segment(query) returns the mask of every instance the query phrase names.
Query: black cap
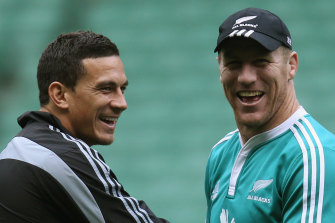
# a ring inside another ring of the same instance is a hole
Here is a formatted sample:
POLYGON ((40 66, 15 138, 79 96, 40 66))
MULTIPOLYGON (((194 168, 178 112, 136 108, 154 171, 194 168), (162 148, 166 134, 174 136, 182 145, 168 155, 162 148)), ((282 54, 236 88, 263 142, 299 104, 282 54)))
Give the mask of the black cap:
POLYGON ((241 37, 252 38, 258 42, 270 51, 277 49, 280 45, 284 45, 292 50, 291 37, 290 33, 287 27, 281 19, 276 15, 266 10, 255 8, 248 8, 243 10, 242 10, 235 13, 230 16, 223 22, 219 28, 219 35, 217 40, 217 44, 214 52, 217 52, 221 47, 222 42, 227 38, 232 37, 241 37))

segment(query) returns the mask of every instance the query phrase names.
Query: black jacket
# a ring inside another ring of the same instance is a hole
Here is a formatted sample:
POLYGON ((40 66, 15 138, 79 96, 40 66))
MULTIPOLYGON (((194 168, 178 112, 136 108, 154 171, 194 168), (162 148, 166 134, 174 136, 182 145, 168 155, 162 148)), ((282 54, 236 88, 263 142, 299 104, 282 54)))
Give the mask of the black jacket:
POLYGON ((167 222, 166 220, 158 218, 154 215, 143 201, 139 201, 129 195, 118 181, 115 175, 105 163, 101 155, 82 141, 71 136, 56 117, 48 113, 35 111, 26 113, 18 118, 18 122, 23 129, 7 146, 0 156, 0 222, 16 223, 23 222, 43 223, 78 222, 83 223, 87 222, 94 223, 106 222, 121 223, 127 223, 134 222, 138 223, 167 222))

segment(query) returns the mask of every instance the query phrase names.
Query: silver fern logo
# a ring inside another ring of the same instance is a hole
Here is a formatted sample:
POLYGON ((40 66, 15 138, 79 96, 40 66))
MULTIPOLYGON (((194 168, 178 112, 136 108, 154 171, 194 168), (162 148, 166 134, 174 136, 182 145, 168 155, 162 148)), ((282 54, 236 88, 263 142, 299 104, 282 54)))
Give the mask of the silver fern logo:
POLYGON ((239 27, 246 27, 257 28, 258 24, 244 23, 247 22, 256 18, 258 17, 256 16, 246 16, 241 18, 240 18, 236 20, 234 26, 233 24, 232 29, 235 29, 239 27))
POLYGON ((243 22, 251 20, 257 17, 258 16, 245 16, 247 17, 243 17, 236 20, 235 24, 239 24, 243 22))
MULTIPOLYGON (((259 180, 254 183, 252 190, 249 191, 249 193, 252 192, 256 193, 257 192, 260 190, 265 188, 272 184, 273 180, 274 179, 271 179, 267 180, 259 180)), ((248 200, 251 200, 259 202, 266 203, 270 204, 272 199, 271 197, 262 197, 258 195, 253 194, 249 194, 247 197, 248 200)))
POLYGON ((271 180, 259 180, 255 182, 251 191, 248 192, 257 192, 257 191, 267 187, 268 186, 273 182, 273 179, 269 179, 271 180))

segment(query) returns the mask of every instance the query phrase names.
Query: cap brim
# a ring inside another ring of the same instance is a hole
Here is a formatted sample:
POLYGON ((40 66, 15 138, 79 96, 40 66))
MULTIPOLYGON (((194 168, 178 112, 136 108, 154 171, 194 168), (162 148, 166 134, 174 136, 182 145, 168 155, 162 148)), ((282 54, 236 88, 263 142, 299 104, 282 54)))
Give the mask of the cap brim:
POLYGON ((228 39, 229 38, 241 37, 244 38, 250 38, 255 40, 268 50, 271 51, 273 51, 277 49, 281 44, 281 42, 268 36, 261 33, 255 32, 248 37, 242 36, 235 36, 231 37, 228 35, 222 38, 222 40, 218 41, 218 43, 215 49, 214 48, 214 52, 216 52, 222 47, 224 40, 228 39))

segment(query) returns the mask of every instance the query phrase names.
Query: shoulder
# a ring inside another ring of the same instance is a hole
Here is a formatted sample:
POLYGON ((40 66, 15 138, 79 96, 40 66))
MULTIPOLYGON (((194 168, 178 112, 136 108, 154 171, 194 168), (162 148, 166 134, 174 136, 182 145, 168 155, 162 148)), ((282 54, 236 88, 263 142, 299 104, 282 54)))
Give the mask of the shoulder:
POLYGON ((293 135, 283 148, 281 154, 282 160, 290 160, 289 165, 285 169, 287 168, 287 174, 285 179, 292 177, 292 173, 300 172, 302 177, 307 178, 303 181, 307 181, 309 177, 313 176, 313 180, 319 184, 324 185, 325 181, 325 176, 327 177, 334 178, 333 180, 335 183, 335 161, 335 136, 309 115, 306 115, 293 125, 290 129, 293 135))
MULTIPOLYGON (((12 172, 10 178, 20 178, 23 174, 21 173, 27 173, 24 178, 29 178, 29 182, 35 183, 38 182, 42 184, 48 181, 55 182, 59 185, 70 193, 68 194, 79 193, 75 191, 83 191, 87 193, 88 189, 85 183, 77 174, 73 168, 72 161, 68 162, 51 150, 38 144, 38 143, 24 137, 18 136, 13 139, 2 152, 0 155, 0 164, 2 165, 7 164, 5 169, 3 169, 2 173, 7 172, 12 172)), ((57 185, 51 183, 49 185, 57 185)), ((21 186, 24 187, 23 183, 21 186)))
POLYGON ((210 156, 217 153, 222 151, 225 147, 231 143, 229 142, 235 141, 239 141, 239 134, 238 130, 233 130, 235 131, 232 131, 227 134, 214 145, 211 150, 210 156))
POLYGON ((19 208, 23 205, 27 205, 25 211, 30 212, 30 206, 34 203, 34 210, 41 210, 46 211, 43 207, 43 203, 52 204, 57 210, 61 217, 66 215, 71 208, 72 217, 74 216, 82 218, 82 212, 78 209, 85 210, 85 205, 90 204, 96 210, 98 210, 96 202, 87 185, 74 171, 70 166, 66 163, 55 153, 51 150, 42 146, 31 140, 21 136, 14 138, 0 155, 0 188, 1 186, 0 196, 5 197, 8 201, 6 205, 10 205, 10 199, 17 198, 24 200, 22 204, 15 204, 15 208, 19 208))
MULTIPOLYGON (((8 181, 20 182, 13 188, 13 192, 21 191, 26 197, 25 188, 31 191, 35 191, 36 195, 41 196, 41 194, 51 190, 59 191, 60 186, 64 182, 65 178, 64 176, 71 176, 72 179, 75 176, 68 166, 54 153, 50 150, 39 145, 27 138, 19 136, 13 139, 2 152, 0 155, 0 175, 2 186, 9 186, 8 181)), ((11 191, 8 187, 6 191, 11 191)))
POLYGON ((224 137, 215 144, 212 148, 208 158, 207 167, 209 169, 216 168, 222 164, 227 165, 231 162, 233 156, 234 157, 235 157, 241 147, 239 138, 239 134, 238 129, 234 131, 230 132, 224 137))
POLYGON ((62 174, 62 171, 58 171, 60 167, 69 168, 60 157, 56 153, 49 149, 27 138, 19 136, 12 139, 12 140, 1 154, 0 159, 9 159, 23 162, 52 174, 53 173, 57 175, 62 174))
POLYGON ((291 127, 291 131, 293 132, 294 138, 298 145, 302 153, 307 157, 304 158, 313 160, 314 159, 319 159, 322 165, 324 156, 328 153, 331 158, 335 152, 335 135, 329 131, 325 128, 313 118, 309 115, 300 119, 295 125, 291 127))
POLYGON ((213 149, 219 145, 231 139, 234 135, 238 135, 238 129, 235 129, 237 130, 232 131, 227 134, 214 145, 212 149, 213 149))
POLYGON ((282 169, 286 170, 286 174, 282 181, 283 183, 284 199, 289 203, 294 204, 295 201, 302 202, 305 208, 320 206, 322 209, 322 202, 325 201, 323 210, 324 210, 323 217, 329 217, 332 211, 329 207, 325 208, 328 202, 332 200, 335 196, 333 188, 335 181, 335 136, 314 119, 311 115, 306 115, 294 124, 290 129, 293 134, 292 139, 287 144, 284 156, 281 156, 283 160, 289 161, 287 167, 282 169), (293 200, 290 199, 294 197, 298 197, 293 200), (292 159, 288 159, 290 155, 292 159), (328 196, 324 196, 326 192, 328 196))

